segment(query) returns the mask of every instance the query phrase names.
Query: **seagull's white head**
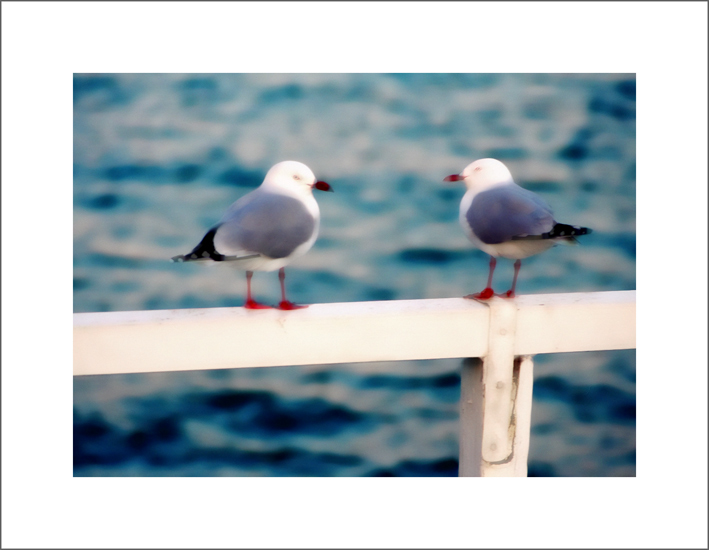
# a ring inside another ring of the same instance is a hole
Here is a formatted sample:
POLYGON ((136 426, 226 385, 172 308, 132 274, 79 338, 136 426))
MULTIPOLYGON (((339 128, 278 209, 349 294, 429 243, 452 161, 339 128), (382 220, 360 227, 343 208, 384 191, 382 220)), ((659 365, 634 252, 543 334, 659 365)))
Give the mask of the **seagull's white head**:
POLYGON ((473 189, 481 190, 501 184, 513 182, 512 174, 506 166, 501 162, 495 159, 489 158, 477 160, 468 165, 461 174, 456 174, 445 177, 444 181, 464 181, 468 189, 475 188, 473 189))
POLYGON ((325 191, 332 191, 330 185, 323 181, 316 180, 315 176, 308 166, 302 163, 295 161, 283 161, 270 168, 265 177, 262 187, 274 190, 279 190, 293 193, 312 194, 312 189, 317 189, 325 191))

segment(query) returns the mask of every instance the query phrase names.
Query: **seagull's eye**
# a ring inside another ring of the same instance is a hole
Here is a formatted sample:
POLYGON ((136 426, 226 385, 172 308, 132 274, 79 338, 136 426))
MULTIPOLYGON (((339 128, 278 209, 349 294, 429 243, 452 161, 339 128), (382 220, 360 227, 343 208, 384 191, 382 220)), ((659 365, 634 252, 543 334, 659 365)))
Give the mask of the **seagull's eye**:
POLYGON ((475 168, 474 171, 476 171, 476 172, 481 170, 483 168, 479 166, 475 168))
POLYGON ((294 177, 293 178, 296 180, 300 180, 302 178, 298 175, 296 174, 292 176, 294 177))

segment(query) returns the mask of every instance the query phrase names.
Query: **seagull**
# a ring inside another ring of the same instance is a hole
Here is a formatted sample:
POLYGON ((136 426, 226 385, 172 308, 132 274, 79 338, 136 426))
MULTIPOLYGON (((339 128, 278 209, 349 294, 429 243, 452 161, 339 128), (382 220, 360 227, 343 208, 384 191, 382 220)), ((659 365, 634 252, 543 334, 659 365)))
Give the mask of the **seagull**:
POLYGON ((318 235, 320 219, 319 207, 312 193, 313 189, 333 191, 327 182, 317 180, 308 166, 297 161, 283 161, 271 167, 260 186, 239 199, 230 206, 219 222, 208 231, 197 246, 189 253, 172 257, 173 262, 199 261, 206 262, 227 262, 246 271, 247 289, 247 299, 244 307, 248 309, 267 309, 271 306, 258 303, 253 299, 251 291, 251 279, 254 271, 278 271, 282 297, 277 309, 290 310, 308 307, 287 301, 285 287, 285 267, 295 258, 304 254, 312 247, 318 235))
POLYGON ((467 299, 487 300, 493 297, 492 280, 497 256, 514 260, 514 276, 511 289, 499 296, 510 298, 514 297, 521 260, 544 251, 558 243, 577 244, 575 237, 591 233, 592 229, 558 223, 554 220, 551 208, 539 196, 515 183, 509 170, 502 162, 491 158, 475 160, 459 174, 447 176, 444 181, 464 181, 467 190, 460 204, 459 221, 468 239, 478 248, 490 255, 489 274, 486 288, 478 293, 467 295, 467 299))

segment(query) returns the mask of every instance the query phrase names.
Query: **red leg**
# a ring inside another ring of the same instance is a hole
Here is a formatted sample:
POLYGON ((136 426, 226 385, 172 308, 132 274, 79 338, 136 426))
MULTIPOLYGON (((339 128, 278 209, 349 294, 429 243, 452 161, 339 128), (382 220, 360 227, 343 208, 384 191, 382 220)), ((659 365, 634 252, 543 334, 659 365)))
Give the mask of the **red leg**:
POLYGON ((486 300, 491 298, 495 294, 491 286, 494 272, 496 265, 496 258, 491 255, 489 266, 489 274, 486 288, 481 292, 464 296, 464 298, 471 299, 486 300))
POLYGON ((503 297, 512 298, 515 296, 515 292, 518 275, 521 267, 521 260, 519 259, 514 262, 514 274, 513 281, 511 289, 502 295, 503 297))
POLYGON ((247 299, 244 307, 248 309, 271 309, 271 306, 261 304, 253 300, 251 292, 251 279, 253 275, 253 271, 246 271, 247 289, 247 299))
POLYGON ((284 268, 280 268, 279 273, 279 279, 281 287, 282 299, 278 306, 279 309, 284 310, 291 310, 305 308, 309 306, 305 305, 298 305, 291 302, 286 299, 285 284, 285 272, 284 268))

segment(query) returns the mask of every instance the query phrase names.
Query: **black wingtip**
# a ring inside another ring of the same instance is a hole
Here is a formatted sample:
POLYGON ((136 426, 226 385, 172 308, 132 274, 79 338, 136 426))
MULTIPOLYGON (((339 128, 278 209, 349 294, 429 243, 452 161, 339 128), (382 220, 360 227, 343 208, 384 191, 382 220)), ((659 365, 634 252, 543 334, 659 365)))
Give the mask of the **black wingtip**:
POLYGON ((209 230, 197 246, 188 254, 175 256, 172 259, 173 262, 182 262, 200 260, 224 261, 225 256, 216 251, 214 243, 214 236, 218 228, 218 226, 209 230))
POLYGON ((593 232, 590 228, 575 226, 566 224, 556 223, 552 230, 547 233, 542 234, 542 238, 546 239, 561 238, 569 238, 589 234, 593 232))

